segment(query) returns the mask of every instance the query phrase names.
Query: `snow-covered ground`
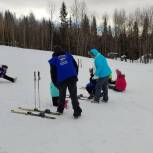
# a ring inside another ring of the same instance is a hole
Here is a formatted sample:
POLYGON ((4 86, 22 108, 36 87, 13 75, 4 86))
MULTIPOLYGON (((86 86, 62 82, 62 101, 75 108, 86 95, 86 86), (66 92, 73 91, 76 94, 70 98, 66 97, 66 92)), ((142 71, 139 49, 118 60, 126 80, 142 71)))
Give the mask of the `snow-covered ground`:
MULTIPOLYGON (((153 150, 153 79, 152 81, 153 73, 153 64, 127 63, 111 60, 108 61, 113 71, 113 78, 116 78, 115 69, 118 68, 126 75, 127 83, 127 90, 123 93, 119 93, 109 90, 109 102, 107 103, 93 104, 88 101, 80 101, 80 104, 83 110, 82 117, 76 120, 72 117, 73 111, 69 100, 69 107, 62 116, 57 116, 57 120, 52 120, 15 114, 11 113, 10 110, 19 106, 34 107, 33 71, 40 70, 41 74, 40 88, 41 108, 49 108, 52 110, 56 110, 52 105, 49 90, 50 77, 49 70, 48 60, 51 56, 51 52, 47 52, 10 47, 0 46, 0 64, 5 64, 9 66, 7 75, 18 77, 17 83, 10 83, 0 78, 0 153, 151 153, 153 150)), ((79 88, 85 86, 89 79, 89 73, 88 71, 92 64, 92 60, 87 58, 76 56, 76 60, 82 60, 82 67, 79 72, 78 92, 87 95, 86 91, 79 88)))

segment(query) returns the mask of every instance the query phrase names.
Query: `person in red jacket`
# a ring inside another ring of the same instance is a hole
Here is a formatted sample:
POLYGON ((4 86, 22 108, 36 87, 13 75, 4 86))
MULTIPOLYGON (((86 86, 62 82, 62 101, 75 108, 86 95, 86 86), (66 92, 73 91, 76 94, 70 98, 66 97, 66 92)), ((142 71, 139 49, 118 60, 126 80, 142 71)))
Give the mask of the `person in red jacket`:
POLYGON ((109 87, 108 85, 109 89, 112 89, 119 92, 125 91, 126 87, 126 82, 125 75, 121 73, 121 71, 117 69, 116 68, 117 79, 114 81, 110 80, 112 81, 109 81, 109 87))

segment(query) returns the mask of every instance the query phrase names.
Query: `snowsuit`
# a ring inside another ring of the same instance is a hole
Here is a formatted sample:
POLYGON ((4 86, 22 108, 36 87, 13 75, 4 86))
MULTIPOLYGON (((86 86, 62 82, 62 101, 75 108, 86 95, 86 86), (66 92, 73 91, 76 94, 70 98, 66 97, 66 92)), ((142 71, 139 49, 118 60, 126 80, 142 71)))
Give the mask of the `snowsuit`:
POLYGON ((90 82, 86 85, 86 89, 91 97, 95 95, 95 93, 96 81, 97 80, 93 79, 94 75, 93 73, 90 73, 90 82))
POLYGON ((58 112, 63 113, 64 109, 64 104, 66 96, 66 92, 67 88, 68 88, 70 95, 74 112, 73 116, 76 117, 80 116, 82 111, 79 105, 78 99, 77 96, 77 85, 76 85, 78 78, 77 79, 78 72, 78 68, 77 64, 72 55, 66 52, 64 52, 60 50, 58 50, 53 54, 51 59, 48 61, 50 65, 50 68, 51 78, 54 84, 59 90, 59 104, 57 110, 58 112))
POLYGON ((116 71, 117 77, 116 81, 110 83, 109 88, 119 92, 125 91, 127 83, 126 82, 125 75, 124 75, 117 69, 116 71), (110 85, 113 84, 115 85, 110 85))
POLYGON ((110 68, 105 57, 101 54, 99 53, 97 49, 92 49, 88 52, 93 56, 94 56, 94 61, 96 70, 95 74, 96 78, 97 76, 98 78, 95 91, 95 96, 94 100, 95 102, 99 102, 100 97, 101 93, 101 90, 103 90, 103 101, 107 102, 108 100, 108 80, 111 73, 112 73, 110 68))
POLYGON ((14 82, 15 82, 15 79, 7 75, 6 74, 8 66, 4 65, 3 64, 0 68, 0 78, 3 78, 9 81, 14 82))
POLYGON ((2 65, 0 68, 0 78, 4 78, 2 77, 6 75, 7 68, 4 69, 2 65))

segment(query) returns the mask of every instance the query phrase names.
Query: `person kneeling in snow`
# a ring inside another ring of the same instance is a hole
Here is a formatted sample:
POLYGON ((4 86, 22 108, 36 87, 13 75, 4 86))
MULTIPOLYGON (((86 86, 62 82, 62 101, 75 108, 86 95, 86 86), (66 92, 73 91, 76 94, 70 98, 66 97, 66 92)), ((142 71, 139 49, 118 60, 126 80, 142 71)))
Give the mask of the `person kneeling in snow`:
POLYGON ((86 85, 86 89, 90 96, 87 98, 90 99, 94 98, 95 93, 95 89, 97 80, 92 77, 94 77, 93 68, 91 68, 89 69, 90 75, 90 82, 86 85))
POLYGON ((16 78, 13 78, 7 75, 6 74, 8 67, 7 65, 3 65, 1 66, 0 67, 0 78, 1 78, 5 79, 14 83, 16 80, 16 78))
POLYGON ((109 89, 112 89, 116 91, 121 92, 125 91, 126 87, 127 82, 126 84, 126 82, 125 75, 121 73, 121 71, 117 69, 116 68, 117 79, 114 81, 110 80, 109 83, 109 87, 108 85, 109 89))

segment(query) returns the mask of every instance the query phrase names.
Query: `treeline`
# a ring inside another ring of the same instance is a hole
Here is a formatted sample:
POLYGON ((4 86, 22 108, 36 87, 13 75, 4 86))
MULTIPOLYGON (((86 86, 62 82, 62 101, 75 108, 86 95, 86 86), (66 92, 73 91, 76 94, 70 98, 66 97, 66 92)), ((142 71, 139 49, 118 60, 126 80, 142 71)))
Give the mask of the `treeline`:
POLYGON ((5 13, 0 12, 0 44, 4 45, 15 46, 26 48, 30 48, 44 50, 52 50, 53 45, 60 45, 68 51, 72 53, 77 55, 88 56, 88 50, 95 47, 100 50, 105 56, 119 57, 122 59, 129 59, 133 61, 141 58, 140 62, 148 63, 153 57, 153 7, 148 8, 144 9, 137 9, 132 13, 127 15, 125 10, 115 10, 113 16, 111 20, 107 14, 103 15, 100 26, 97 26, 97 20, 95 15, 89 15, 86 10, 86 4, 83 2, 79 2, 75 0, 70 12, 68 13, 66 5, 64 2, 62 3, 59 14, 60 23, 56 24, 52 21, 52 17, 54 13, 53 7, 50 8, 50 21, 44 18, 40 21, 36 19, 33 13, 31 13, 27 16, 23 16, 20 18, 16 18, 16 15, 8 10, 4 12, 5 13))

